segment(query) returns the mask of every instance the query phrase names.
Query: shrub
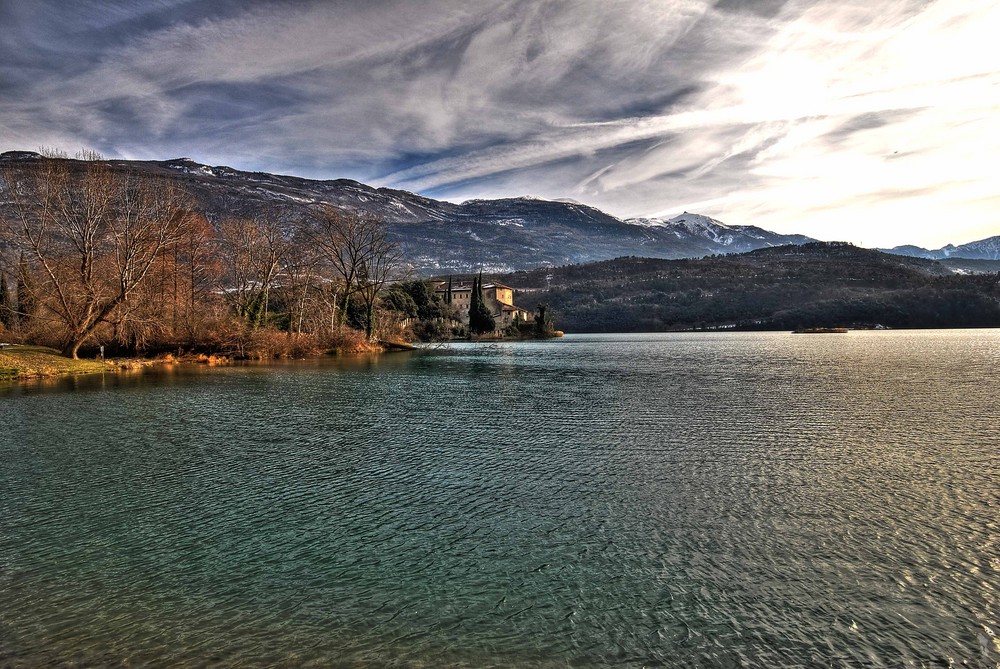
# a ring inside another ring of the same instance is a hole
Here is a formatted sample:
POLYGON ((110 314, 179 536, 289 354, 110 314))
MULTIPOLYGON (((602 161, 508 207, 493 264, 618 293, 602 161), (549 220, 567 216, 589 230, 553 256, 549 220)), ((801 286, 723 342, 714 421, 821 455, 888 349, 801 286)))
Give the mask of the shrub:
POLYGON ((373 346, 366 336, 364 332, 347 327, 343 327, 327 335, 320 340, 323 350, 328 352, 345 353, 360 353, 374 350, 373 346))
POLYGON ((417 340, 425 342, 442 341, 450 338, 453 330, 448 323, 442 320, 435 319, 435 320, 418 321, 412 328, 413 334, 417 340))

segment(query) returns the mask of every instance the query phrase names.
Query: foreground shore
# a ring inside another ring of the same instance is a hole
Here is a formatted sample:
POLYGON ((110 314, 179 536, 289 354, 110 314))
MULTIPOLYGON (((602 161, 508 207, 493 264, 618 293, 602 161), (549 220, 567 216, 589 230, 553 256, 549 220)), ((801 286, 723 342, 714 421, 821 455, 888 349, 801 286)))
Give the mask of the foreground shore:
MULTIPOLYGON (((0 349, 0 382, 48 378, 63 376, 137 370, 156 365, 183 363, 202 364, 211 366, 231 364, 234 358, 221 354, 191 354, 180 357, 168 354, 154 358, 143 358, 73 359, 65 357, 56 349, 47 346, 11 344, 0 349)), ((305 357, 320 357, 326 355, 361 355, 382 352, 416 350, 415 346, 402 342, 381 341, 366 347, 339 348, 305 357)))
POLYGON ((97 359, 71 359, 63 356, 54 348, 32 345, 10 345, 0 350, 0 380, 19 380, 67 375, 88 374, 146 367, 162 361, 130 358, 101 360, 97 359))

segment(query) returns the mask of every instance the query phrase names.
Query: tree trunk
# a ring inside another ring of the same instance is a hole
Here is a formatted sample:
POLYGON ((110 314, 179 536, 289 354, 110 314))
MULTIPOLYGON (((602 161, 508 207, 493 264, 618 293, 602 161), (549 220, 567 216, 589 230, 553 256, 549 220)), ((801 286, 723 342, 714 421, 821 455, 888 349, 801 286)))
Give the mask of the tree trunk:
POLYGON ((349 292, 346 291, 342 299, 338 317, 338 324, 343 325, 346 323, 346 319, 350 305, 351 296, 349 292))
POLYGON ((366 335, 369 340, 372 339, 374 328, 374 302, 369 302, 366 306, 366 335))
POLYGON ((78 360, 78 352, 83 342, 83 339, 76 338, 66 344, 62 351, 62 355, 70 358, 74 360, 78 360))

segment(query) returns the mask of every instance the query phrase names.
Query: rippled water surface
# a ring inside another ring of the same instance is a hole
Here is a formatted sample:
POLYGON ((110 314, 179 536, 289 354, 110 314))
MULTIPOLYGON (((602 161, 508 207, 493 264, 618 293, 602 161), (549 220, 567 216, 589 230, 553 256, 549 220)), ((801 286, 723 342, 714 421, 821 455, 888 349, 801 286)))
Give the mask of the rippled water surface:
POLYGON ((472 345, 374 359, 215 369, 181 368, 138 376, 78 378, 47 385, 0 385, 0 666, 166 666, 929 666, 1000 667, 1000 330, 902 333, 579 336, 548 342, 472 345))

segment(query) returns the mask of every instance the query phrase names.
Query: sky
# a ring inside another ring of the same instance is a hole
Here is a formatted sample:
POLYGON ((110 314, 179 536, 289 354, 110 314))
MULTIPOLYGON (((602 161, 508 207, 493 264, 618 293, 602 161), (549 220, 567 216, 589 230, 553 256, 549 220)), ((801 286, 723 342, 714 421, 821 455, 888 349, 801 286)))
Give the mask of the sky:
POLYGON ((252 1, 130 0, 126 2, 0 0, 0 150, 94 149, 109 157, 161 160, 185 156, 202 163, 323 179, 348 178, 449 200, 529 195, 577 200, 621 217, 671 217, 686 211, 709 215, 722 221, 874 247, 912 243, 931 248, 1000 235, 1000 3, 995 0, 488 0, 252 1))

